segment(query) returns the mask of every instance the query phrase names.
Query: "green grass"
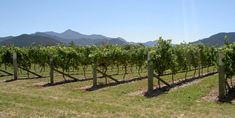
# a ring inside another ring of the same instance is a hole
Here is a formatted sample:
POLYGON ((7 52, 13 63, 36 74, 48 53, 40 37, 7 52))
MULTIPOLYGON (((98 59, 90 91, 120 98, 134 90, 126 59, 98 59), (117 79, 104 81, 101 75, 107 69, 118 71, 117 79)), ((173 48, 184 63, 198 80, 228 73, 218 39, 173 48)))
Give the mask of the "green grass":
MULTIPOLYGON (((214 75, 200 81, 192 85, 175 90, 152 98, 148 98, 143 96, 130 96, 129 93, 141 90, 147 90, 147 79, 131 83, 114 86, 92 91, 80 90, 81 87, 92 85, 92 81, 77 82, 48 87, 39 87, 34 85, 41 82, 49 82, 49 78, 26 80, 13 81, 8 83, 0 83, 0 117, 56 117, 60 118, 69 117, 177 117, 181 116, 186 117, 216 117, 231 118, 235 116, 235 106, 227 103, 205 102, 197 102, 197 100, 211 92, 211 90, 216 89, 218 84, 218 75, 214 75)), ((138 72, 133 74, 128 74, 126 78, 139 77, 138 72)), ((184 73, 175 74, 175 79, 180 78, 184 78, 184 73)), ((165 81, 171 82, 171 75, 162 77, 165 81)), ((63 80, 63 77, 58 75, 54 78, 57 80, 63 80)), ((122 81, 122 75, 114 76, 114 77, 122 81)), ((1 80, 11 79, 11 76, 1 78, 1 80)), ((98 82, 104 82, 104 79, 99 79, 98 82)), ((144 71, 141 76, 148 75, 144 71)), ((189 72, 188 75, 193 75, 194 72, 189 72)), ((154 79, 155 86, 157 83, 156 79, 154 79)))

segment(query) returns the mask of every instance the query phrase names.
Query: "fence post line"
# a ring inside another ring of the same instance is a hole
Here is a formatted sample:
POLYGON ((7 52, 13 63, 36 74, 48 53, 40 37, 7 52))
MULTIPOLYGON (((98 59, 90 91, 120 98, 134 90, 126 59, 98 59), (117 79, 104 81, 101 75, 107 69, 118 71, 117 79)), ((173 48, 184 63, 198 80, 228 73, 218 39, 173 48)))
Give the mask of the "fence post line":
POLYGON ((53 59, 50 59, 50 83, 53 84, 54 83, 53 70, 53 59))
POLYGON ((225 69, 225 65, 222 60, 224 57, 224 53, 223 52, 219 52, 219 99, 223 99, 225 96, 225 92, 226 94, 225 89, 225 80, 224 75, 225 77, 225 71, 224 73, 225 69))
POLYGON ((18 71, 17 66, 17 56, 16 52, 13 52, 13 64, 14 76, 14 80, 17 80, 17 69, 18 71))
POLYGON ((148 54, 148 90, 150 93, 153 89, 153 66, 151 62, 150 63, 150 58, 151 56, 149 52, 148 54))
POLYGON ((96 65, 94 63, 92 66, 93 80, 93 86, 96 87, 97 85, 97 76, 96 65))

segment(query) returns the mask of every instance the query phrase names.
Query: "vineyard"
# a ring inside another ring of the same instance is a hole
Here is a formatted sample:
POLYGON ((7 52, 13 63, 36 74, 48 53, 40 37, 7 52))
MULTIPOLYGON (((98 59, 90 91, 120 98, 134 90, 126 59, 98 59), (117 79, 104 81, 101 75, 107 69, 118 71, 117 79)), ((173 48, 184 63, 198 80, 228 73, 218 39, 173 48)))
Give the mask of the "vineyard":
MULTIPOLYGON (((32 92, 37 92, 46 94, 44 89, 50 89, 48 94, 54 94, 60 96, 65 99, 68 99, 63 94, 64 89, 73 89, 71 93, 71 99, 78 97, 75 90, 95 91, 91 93, 78 93, 84 96, 90 94, 88 99, 95 98, 97 90, 104 88, 111 89, 112 93, 112 96, 124 95, 124 99, 128 93, 133 93, 136 97, 136 93, 133 90, 141 91, 141 95, 148 97, 153 97, 158 96, 157 99, 163 98, 157 93, 159 90, 166 92, 175 87, 195 81, 203 81, 206 83, 199 85, 193 87, 199 89, 203 89, 208 92, 210 88, 218 86, 218 78, 215 74, 219 68, 219 53, 223 53, 224 57, 222 60, 224 64, 225 81, 226 93, 227 92, 234 87, 233 78, 235 67, 235 44, 230 44, 227 37, 225 37, 225 45, 222 47, 210 46, 200 43, 195 45, 184 43, 178 45, 172 46, 171 40, 165 40, 160 37, 157 41, 155 47, 146 47, 142 45, 131 45, 133 44, 119 45, 105 44, 98 46, 89 46, 59 45, 46 47, 40 45, 37 47, 32 46, 27 48, 20 48, 13 46, 8 47, 2 46, 0 49, 0 76, 1 84, 6 84, 20 80, 30 80, 29 90, 23 90, 28 92, 32 88, 32 92), (208 77, 213 82, 211 86, 204 85, 211 82, 203 79, 208 77), (57 93, 52 92, 53 88, 58 89, 57 93), (121 88, 117 85, 125 86, 125 88, 121 88), (152 79, 156 77, 156 81, 152 79), (33 87, 40 87, 36 89, 33 87), (121 89, 114 89, 118 87, 121 89), (206 86, 209 88, 203 88, 206 86)), ((2 87, 3 91, 0 92, 3 95, 8 95, 7 94, 2 87)), ((20 84, 25 86, 25 81, 21 81, 20 84)), ((90 103, 85 100, 84 105, 90 103)), ((108 101, 113 102, 110 96, 108 101)), ((114 111, 119 111, 119 108, 115 108, 114 111)), ((197 93, 194 89, 190 91, 197 93)), ((134 99, 142 100, 142 98, 136 98, 134 99)), ((192 99, 197 98, 198 96, 194 96, 192 99)), ((198 93, 200 97, 204 95, 198 93)), ((0 100, 6 97, 2 96, 0 100)), ((99 99, 106 99, 102 97, 99 99)), ((105 89, 101 92, 105 92, 105 89)))
MULTIPOLYGON (((40 45, 37 47, 32 46, 28 48, 20 48, 12 46, 8 48, 8 47, 1 46, 0 53, 1 57, 0 64, 5 67, 5 70, 9 67, 12 67, 14 62, 13 59, 13 52, 16 53, 17 62, 17 66, 22 70, 22 69, 39 77, 44 77, 35 73, 37 72, 36 67, 41 69, 40 73, 44 69, 48 67, 52 68, 57 72, 63 75, 65 80, 65 75, 75 80, 80 80, 69 75, 72 69, 72 73, 81 70, 83 71, 84 78, 87 79, 86 70, 90 67, 90 69, 94 69, 100 73, 104 76, 106 80, 105 84, 107 84, 107 77, 117 82, 120 82, 107 74, 108 70, 116 71, 116 73, 112 73, 112 75, 118 75, 123 74, 123 80, 128 73, 127 67, 130 71, 131 74, 134 67, 140 76, 140 72, 141 72, 148 67, 148 65, 152 67, 154 72, 156 73, 155 77, 164 82, 160 77, 161 76, 167 73, 172 75, 172 82, 174 82, 174 75, 179 72, 185 72, 185 79, 189 70, 194 70, 194 77, 198 68, 198 75, 200 78, 201 69, 202 68, 207 68, 211 67, 218 68, 218 50, 215 46, 210 47, 201 43, 196 45, 186 44, 186 43, 174 46, 173 47, 170 40, 164 40, 160 37, 156 44, 156 46, 152 47, 147 47, 140 45, 114 45, 104 44, 98 47, 94 46, 84 46, 86 47, 69 45, 68 47, 64 45, 60 45, 48 47, 44 47, 40 45), (124 72, 120 73, 120 68, 124 68, 124 72), (35 72, 29 71, 31 70, 35 72)), ((233 61, 235 59, 234 54, 234 44, 229 44, 227 36, 225 39, 225 46, 218 49, 226 55, 223 61, 225 65, 226 84, 228 88, 231 88, 228 83, 227 80, 232 78, 233 73, 235 69, 235 65, 233 61)), ((4 70, 0 71, 4 72, 4 70)), ((7 73, 11 75, 13 74, 7 73)), ((232 86, 232 79, 231 84, 232 86)))
MULTIPOLYGON (((36 65, 43 69, 47 67, 52 67, 57 70, 61 69, 63 73, 77 70, 83 70, 84 78, 86 78, 86 71, 87 67, 93 65, 97 66, 101 73, 107 75, 107 71, 109 67, 112 69, 115 67, 118 75, 121 67, 125 69, 123 79, 127 73, 127 67, 129 67, 131 71, 135 67, 138 71, 138 75, 145 67, 146 69, 149 61, 157 75, 161 76, 165 73, 170 71, 172 74, 172 80, 174 75, 178 72, 182 71, 186 71, 194 69, 195 71, 194 76, 196 73, 197 68, 202 68, 213 66, 216 66, 218 62, 218 52, 214 46, 211 47, 200 44, 196 45, 186 44, 177 45, 173 47, 170 40, 163 40, 161 37, 157 42, 157 46, 153 47, 147 47, 140 45, 124 45, 122 46, 105 44, 98 47, 94 46, 88 46, 84 47, 80 46, 70 46, 60 45, 49 47, 41 47, 43 46, 24 48, 19 48, 12 46, 10 48, 6 47, 1 47, 1 59, 0 64, 6 68, 8 67, 12 67, 13 63, 13 52, 15 52, 17 56, 17 62, 18 66, 25 70, 34 70, 36 73, 36 65)), ((199 76, 200 74, 200 69, 199 70, 199 76)), ((232 75, 228 73, 230 76, 232 75)))

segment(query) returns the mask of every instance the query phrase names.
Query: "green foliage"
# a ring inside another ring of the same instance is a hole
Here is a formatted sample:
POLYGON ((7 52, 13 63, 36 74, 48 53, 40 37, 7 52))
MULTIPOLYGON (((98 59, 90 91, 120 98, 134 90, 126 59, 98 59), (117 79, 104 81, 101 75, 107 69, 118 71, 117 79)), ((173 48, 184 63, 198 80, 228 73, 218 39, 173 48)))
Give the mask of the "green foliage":
POLYGON ((189 48, 188 57, 190 58, 192 67, 195 68, 199 67, 199 63, 198 63, 200 59, 199 56, 199 48, 193 45, 190 45, 189 48))
MULTIPOLYGON (((147 61, 148 55, 149 52, 151 63, 154 69, 159 75, 163 75, 164 71, 170 70, 175 74, 179 71, 184 70, 188 70, 192 68, 190 67, 196 68, 200 66, 204 66, 204 67, 217 64, 218 60, 218 54, 214 46, 210 47, 202 44, 193 45, 184 43, 176 46, 172 46, 171 40, 165 40, 160 37, 156 42, 156 46, 148 48, 142 45, 124 44, 126 45, 116 45, 105 43, 99 46, 98 47, 94 45, 90 46, 75 46, 72 42, 69 46, 57 44, 56 46, 49 46, 45 47, 40 44, 37 47, 31 46, 28 48, 20 48, 12 46, 8 48, 9 47, 4 46, 0 47, 0 65, 4 64, 7 66, 12 66, 12 58, 13 52, 17 52, 17 60, 19 65, 29 70, 34 63, 43 67, 48 65, 56 68, 60 68, 64 71, 67 71, 71 69, 80 69, 77 67, 82 66, 84 73, 88 65, 96 64, 104 72, 106 72, 109 66, 117 66, 117 67, 121 66, 125 67, 125 73, 127 66, 131 66, 131 67, 135 65, 139 72, 143 68, 147 61), (50 59, 53 59, 53 63, 54 64, 50 65, 50 59)), ((227 71, 228 73, 234 69, 234 65, 232 61, 234 58, 232 55, 231 51, 225 51, 227 56, 226 56, 225 60, 227 60, 226 64, 228 65, 227 71)), ((235 46, 226 42, 226 48, 234 48, 235 46)))
POLYGON ((171 42, 171 40, 164 40, 160 37, 158 41, 157 39, 157 47, 154 47, 153 51, 151 51, 151 60, 153 63, 153 67, 156 72, 160 75, 163 75, 163 72, 169 69, 170 69, 171 64, 175 64, 174 63, 172 59, 172 55, 174 59, 173 52, 173 48, 171 42))
POLYGON ((222 51, 224 54, 223 63, 224 61, 225 66, 225 70, 226 78, 231 78, 235 70, 235 60, 234 62, 235 58, 235 43, 231 44, 230 45, 229 40, 227 36, 225 36, 225 42, 224 40, 225 45, 222 49, 222 51))

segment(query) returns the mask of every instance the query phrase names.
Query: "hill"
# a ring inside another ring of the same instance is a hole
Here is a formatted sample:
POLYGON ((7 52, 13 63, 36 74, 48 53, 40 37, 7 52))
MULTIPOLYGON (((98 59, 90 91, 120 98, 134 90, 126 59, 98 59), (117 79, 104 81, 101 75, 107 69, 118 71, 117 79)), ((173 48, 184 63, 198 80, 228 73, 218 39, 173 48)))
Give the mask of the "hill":
POLYGON ((142 44, 146 46, 148 47, 151 47, 155 45, 156 44, 156 40, 154 41, 149 41, 145 43, 142 44))
POLYGON ((226 35, 229 39, 229 42, 232 43, 235 41, 235 32, 231 32, 229 33, 220 33, 213 35, 208 38, 206 38, 193 42, 192 43, 192 44, 196 44, 200 42, 204 44, 208 44, 210 46, 215 45, 219 46, 224 45, 224 38, 226 35))
POLYGON ((0 42, 13 38, 12 36, 7 36, 9 37, 0 37, 0 42))
POLYGON ((107 42, 109 42, 111 44, 119 44, 121 45, 127 43, 125 39, 119 37, 117 38, 112 38, 101 35, 96 34, 88 35, 82 34, 78 32, 69 29, 64 32, 60 33, 52 32, 53 31, 47 32, 38 32, 32 35, 44 36, 52 38, 64 43, 68 45, 71 41, 72 42, 76 45, 83 45, 81 46, 90 45, 94 45, 92 44, 99 45, 102 41, 107 42))
POLYGON ((45 46, 49 41, 50 45, 58 43, 64 43, 67 45, 71 42, 72 42, 76 45, 83 45, 81 46, 90 45, 94 45, 92 44, 99 46, 102 41, 107 42, 108 42, 111 44, 117 44, 121 45, 127 43, 125 40, 125 39, 119 37, 117 38, 111 38, 101 35, 96 34, 88 35, 82 34, 69 29, 64 32, 60 33, 52 32, 53 31, 47 32, 38 32, 31 34, 25 34, 18 36, 14 37, 10 36, 8 37, 4 37, 0 38, 0 45, 8 44, 9 45, 13 44, 14 45, 18 47, 27 47, 31 45, 33 42, 35 46, 36 46, 41 43, 45 46))
MULTIPOLYGON (((101 44, 101 42, 109 42, 109 44, 116 44, 120 45, 125 44, 133 44, 138 45, 142 44, 148 47, 154 46, 156 44, 156 40, 154 41, 149 41, 144 43, 128 42, 124 39, 119 37, 117 38, 112 38, 105 36, 97 34, 86 35, 69 29, 61 33, 53 32, 54 31, 44 32, 38 32, 31 34, 24 34, 19 36, 13 37, 14 36, 4 37, 0 37, 0 45, 4 45, 6 42, 8 45, 13 44, 19 47, 25 47, 29 46, 33 43, 36 43, 33 45, 37 45, 41 43, 43 44, 41 45, 46 45, 49 41, 51 44, 56 43, 64 43, 67 45, 71 42, 72 42, 76 45, 83 45, 81 46, 90 45, 97 45, 97 46, 101 44)), ((208 38, 206 38, 193 42, 190 43, 195 44, 196 44, 200 42, 206 44, 210 45, 215 45, 220 46, 224 44, 224 36, 228 36, 229 40, 231 43, 235 41, 235 32, 231 32, 229 33, 220 33, 213 35, 208 38)))
POLYGON ((46 46, 47 43, 54 42, 54 44, 58 43, 62 43, 52 38, 48 37, 39 36, 31 35, 24 34, 22 35, 11 38, 8 39, 1 42, 0 41, 0 45, 4 45, 6 42, 9 46, 11 44, 16 46, 19 47, 27 47, 34 43, 34 46, 36 46, 40 44, 40 43, 44 46, 46 46))
POLYGON ((88 35, 82 34, 78 32, 77 32, 69 29, 61 33, 51 32, 41 32, 48 35, 55 36, 62 39, 76 40, 77 39, 110 39, 110 38, 105 36, 96 34, 88 35))
POLYGON ((104 40, 100 41, 94 44, 98 46, 102 43, 100 42, 104 41, 106 43, 112 44, 116 45, 116 44, 120 45, 127 44, 127 43, 118 38, 114 38, 109 40, 104 40))

